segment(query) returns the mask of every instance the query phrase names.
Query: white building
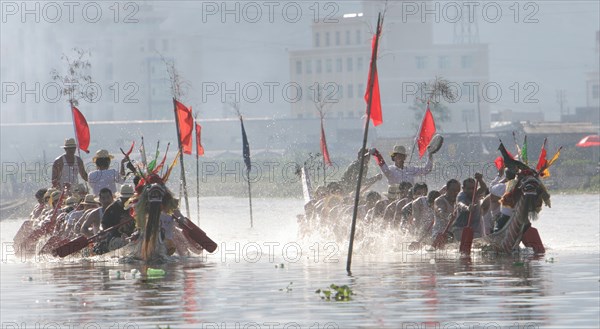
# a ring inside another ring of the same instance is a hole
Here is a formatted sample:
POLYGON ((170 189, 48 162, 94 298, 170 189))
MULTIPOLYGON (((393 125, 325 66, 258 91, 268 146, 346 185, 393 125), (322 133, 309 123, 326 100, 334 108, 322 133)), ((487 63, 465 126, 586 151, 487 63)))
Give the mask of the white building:
MULTIPOLYGON (((421 19, 419 15, 404 17, 401 2, 393 2, 387 8, 377 63, 383 110, 384 123, 376 129, 377 135, 383 137, 406 136, 415 135, 415 126, 421 122, 414 119, 415 113, 410 109, 416 96, 422 95, 417 89, 424 82, 431 82, 437 77, 450 81, 456 87, 458 101, 452 104, 445 103, 450 111, 450 121, 437 124, 445 132, 478 131, 480 124, 483 131, 489 128, 489 102, 494 93, 493 84, 489 84, 488 45, 476 43, 448 44, 442 45, 433 43, 433 22, 421 19), (477 104, 477 89, 481 93, 479 111, 477 104)), ((290 52, 290 78, 303 88, 302 100, 291 105, 292 118, 309 118, 319 116, 312 101, 316 84, 322 84, 333 102, 326 111, 329 119, 342 118, 359 118, 363 116, 366 108, 364 98, 371 53, 371 41, 377 19, 377 13, 383 9, 383 1, 364 1, 362 12, 337 18, 338 23, 320 22, 312 25, 312 48, 290 52), (339 86, 334 93, 333 85, 339 86)))

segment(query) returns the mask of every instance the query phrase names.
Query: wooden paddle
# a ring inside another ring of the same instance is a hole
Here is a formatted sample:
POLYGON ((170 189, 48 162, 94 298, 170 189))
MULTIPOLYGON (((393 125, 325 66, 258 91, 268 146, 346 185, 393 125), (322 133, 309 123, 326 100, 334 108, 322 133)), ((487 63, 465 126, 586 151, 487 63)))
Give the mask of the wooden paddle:
POLYGON ((50 252, 51 252, 57 247, 63 244, 68 242, 70 240, 67 238, 65 238, 60 235, 55 235, 51 237, 50 237, 44 245, 40 250, 39 254, 44 254, 50 252))
POLYGON ((432 221, 425 231, 424 232, 420 239, 417 241, 412 242, 409 246, 410 251, 411 250, 414 250, 418 248, 420 248, 421 244, 426 237, 427 237, 429 232, 432 228, 435 221, 436 220, 432 220, 432 221))
POLYGON ((53 231, 58 213, 61 206, 68 187, 65 185, 57 202, 53 210, 53 212, 49 222, 44 223, 38 227, 34 227, 31 232, 24 241, 24 243, 31 244, 35 244, 43 235, 51 233, 53 231))
POLYGON ((458 214, 454 211, 452 216, 442 233, 437 234, 432 245, 435 249, 442 249, 445 245, 448 239, 448 232, 449 228, 453 225, 454 221, 458 218, 458 214))
POLYGON ((132 218, 121 222, 88 238, 84 235, 79 236, 79 237, 67 242, 66 244, 60 246, 53 250, 53 254, 62 258, 77 252, 83 249, 100 236, 104 235, 109 232, 113 231, 120 227, 133 222, 132 218))
MULTIPOLYGON (((469 210, 468 224, 464 227, 462 232, 460 244, 460 249, 459 247, 460 252, 465 254, 470 255, 473 238, 474 233, 472 228, 470 227, 472 219, 472 215, 475 209, 469 210)), ((476 179, 473 193, 471 205, 473 205, 477 194, 478 182, 476 179)))
POLYGON ((523 244, 527 247, 531 247, 534 251, 536 253, 541 253, 541 254, 545 253, 545 248, 542 242, 537 229, 533 227, 529 227, 524 233, 522 237, 522 240, 523 244))
POLYGON ((183 231, 193 240, 210 253, 214 252, 217 248, 217 244, 211 239, 206 235, 207 234, 187 218, 183 216, 178 216, 172 215, 176 222, 183 231))

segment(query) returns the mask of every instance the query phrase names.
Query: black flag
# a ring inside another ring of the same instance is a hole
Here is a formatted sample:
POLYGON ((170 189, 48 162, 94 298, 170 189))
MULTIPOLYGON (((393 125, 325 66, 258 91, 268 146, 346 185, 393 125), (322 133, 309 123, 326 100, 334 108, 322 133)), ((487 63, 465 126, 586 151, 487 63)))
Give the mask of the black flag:
POLYGON ((251 169, 250 150, 248 141, 244 126, 242 117, 240 115, 241 127, 242 134, 243 150, 243 156, 247 171, 250 171, 251 169))
POLYGON ((521 162, 513 159, 508 153, 505 147, 502 142, 503 141, 500 141, 499 150, 501 152, 504 162, 505 166, 512 171, 517 172, 516 168, 517 169, 519 169, 531 171, 536 172, 533 169, 521 162))

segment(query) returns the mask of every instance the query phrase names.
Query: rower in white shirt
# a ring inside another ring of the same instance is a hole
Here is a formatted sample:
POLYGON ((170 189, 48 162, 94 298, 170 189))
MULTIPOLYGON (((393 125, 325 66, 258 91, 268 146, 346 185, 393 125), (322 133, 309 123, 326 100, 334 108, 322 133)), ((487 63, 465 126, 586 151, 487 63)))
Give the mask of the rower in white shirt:
POLYGON ((390 155, 394 164, 389 166, 386 164, 382 156, 377 149, 372 148, 371 153, 375 158, 382 172, 387 179, 389 185, 396 184, 403 182, 407 182, 414 184, 415 177, 428 174, 433 169, 433 153, 428 152, 427 162, 424 167, 412 166, 405 166, 405 162, 407 154, 405 146, 396 145, 390 155))

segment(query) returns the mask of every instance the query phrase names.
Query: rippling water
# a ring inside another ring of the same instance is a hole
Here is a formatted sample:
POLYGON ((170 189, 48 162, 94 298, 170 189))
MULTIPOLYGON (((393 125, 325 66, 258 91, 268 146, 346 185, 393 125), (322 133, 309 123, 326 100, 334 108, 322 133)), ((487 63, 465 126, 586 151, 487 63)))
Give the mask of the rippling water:
POLYGON ((11 255, 10 241, 23 220, 1 221, 2 261, 0 271, 2 328, 166 328, 346 328, 353 327, 418 328, 598 328, 600 324, 600 200, 598 195, 553 195, 553 209, 545 208, 535 225, 547 247, 547 254, 539 259, 530 255, 494 257, 474 253, 470 259, 458 258, 454 252, 406 252, 402 242, 390 243, 390 237, 375 237, 375 246, 353 256, 353 276, 345 274, 346 246, 314 237, 300 241, 295 216, 302 211, 302 201, 293 199, 254 199, 254 228, 250 230, 247 200, 232 198, 202 198, 200 225, 221 246, 214 254, 185 259, 161 267, 167 274, 157 278, 131 278, 130 270, 146 270, 140 266, 119 264, 114 258, 97 261, 74 259, 59 261, 48 259, 19 259, 11 255), (333 284, 349 286, 355 294, 348 302, 324 301, 315 291, 333 284))

